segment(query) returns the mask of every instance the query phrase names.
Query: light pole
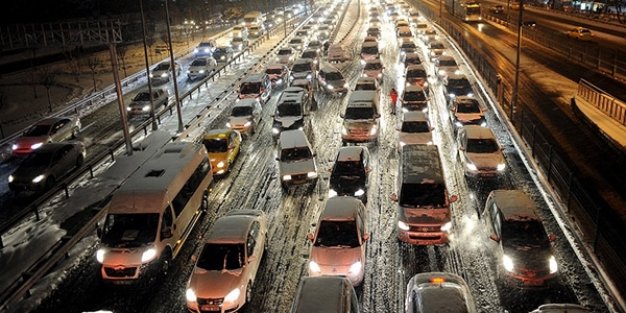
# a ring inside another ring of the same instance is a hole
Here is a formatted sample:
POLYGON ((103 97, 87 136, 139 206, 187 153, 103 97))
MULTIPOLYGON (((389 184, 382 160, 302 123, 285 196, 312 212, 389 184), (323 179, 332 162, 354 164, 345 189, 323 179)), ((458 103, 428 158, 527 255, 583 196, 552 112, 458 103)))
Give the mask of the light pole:
POLYGON ((144 56, 146 69, 146 73, 148 81, 148 88, 150 104, 150 115, 153 132, 159 128, 156 122, 155 109, 153 98, 153 94, 152 90, 149 65, 148 57, 147 44, 147 38, 146 25, 144 13, 143 8, 143 0, 139 0, 140 10, 142 23, 143 41, 144 56))
POLYGON ((515 74, 514 84, 513 88, 512 97, 512 101, 510 109, 510 117, 513 122, 514 117, 513 115, 518 103, 519 85, 520 61, 521 49, 522 39, 523 19, 523 15, 524 1, 520 0, 519 14, 518 19, 517 49, 516 55, 515 74))
POLYGON ((286 1, 288 0, 282 0, 283 8, 283 12, 284 30, 284 36, 286 39, 287 35, 287 24, 286 7, 286 1))
POLYGON ((440 24, 442 20, 442 11, 443 1, 445 0, 440 0, 439 3, 439 20, 440 24))
POLYGON ((170 65, 174 87, 176 107, 177 114, 178 120, 178 131, 179 133, 183 132, 184 128, 182 118, 181 104, 180 102, 178 89, 177 82, 176 70, 172 45, 169 15, 168 4, 168 0, 165 0, 165 10, 166 18, 167 36, 169 49, 170 59, 171 64, 170 65))
POLYGON ((120 112, 120 115, 125 143, 126 151, 127 155, 132 155, 133 151, 132 147, 132 143, 130 137, 128 124, 127 120, 126 111, 119 74, 119 68, 117 59, 116 44, 114 43, 110 43, 109 46, 110 55, 112 63, 112 68, 114 77, 114 81, 116 86, 116 91, 118 103, 118 108, 120 112))

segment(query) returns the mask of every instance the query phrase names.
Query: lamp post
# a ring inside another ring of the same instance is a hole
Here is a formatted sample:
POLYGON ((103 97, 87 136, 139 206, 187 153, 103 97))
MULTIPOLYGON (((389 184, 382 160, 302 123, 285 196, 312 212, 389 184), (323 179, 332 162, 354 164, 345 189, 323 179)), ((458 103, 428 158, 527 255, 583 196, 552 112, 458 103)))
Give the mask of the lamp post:
POLYGON ((524 1, 520 0, 519 14, 518 19, 517 49, 516 53, 515 76, 513 89, 512 96, 512 101, 510 109, 510 117, 513 122, 514 117, 513 115, 518 103, 519 93, 519 84, 520 64, 521 46, 522 42, 523 16, 524 1))
POLYGON ((168 0, 165 0, 165 9, 166 19, 167 35, 169 51, 170 59, 170 69, 171 69, 175 95, 176 108, 178 120, 178 131, 180 134, 184 130, 182 118, 181 103, 180 104, 179 93, 177 83, 176 69, 175 64, 172 44, 171 35, 169 14, 168 5, 168 0))
POLYGON ((153 131, 157 130, 158 126, 156 121, 154 101, 153 100, 153 95, 151 83, 149 64, 148 58, 147 43, 147 36, 145 18, 143 8, 143 0, 139 0, 140 10, 142 23, 143 41, 144 56, 146 69, 146 74, 148 81, 148 87, 150 106, 150 116, 152 128, 153 131))
POLYGON ((282 0, 283 8, 283 13, 284 31, 284 36, 286 39, 287 35, 287 24, 286 7, 286 1, 288 0, 282 0))

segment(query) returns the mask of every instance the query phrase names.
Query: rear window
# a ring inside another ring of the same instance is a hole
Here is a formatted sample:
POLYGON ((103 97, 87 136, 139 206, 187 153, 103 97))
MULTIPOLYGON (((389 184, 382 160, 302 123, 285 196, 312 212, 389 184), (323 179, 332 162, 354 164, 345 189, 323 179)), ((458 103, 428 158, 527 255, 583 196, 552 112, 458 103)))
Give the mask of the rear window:
POLYGON ((400 206, 408 208, 414 207, 427 206, 441 207, 441 206, 445 205, 445 186, 441 184, 416 184, 404 183, 401 188, 399 202, 400 206))

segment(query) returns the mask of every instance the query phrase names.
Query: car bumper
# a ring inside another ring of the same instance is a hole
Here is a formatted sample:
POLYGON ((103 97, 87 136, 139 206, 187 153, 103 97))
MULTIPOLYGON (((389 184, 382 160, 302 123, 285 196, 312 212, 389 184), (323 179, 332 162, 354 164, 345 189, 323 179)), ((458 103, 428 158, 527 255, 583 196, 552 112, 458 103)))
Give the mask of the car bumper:
POLYGON ((8 186, 10 190, 15 192, 20 191, 41 191, 45 189, 45 183, 44 185, 45 180, 42 181, 38 183, 26 182, 18 182, 14 181, 10 183, 8 183, 8 186))
POLYGON ((511 272, 507 272, 503 275, 504 281, 507 285, 522 289, 536 289, 547 288, 556 281, 556 273, 553 274, 541 275, 532 274, 528 275, 517 273, 511 272))
POLYGON ((500 176, 501 176, 503 172, 497 171, 496 169, 490 170, 485 170, 479 169, 476 171, 472 171, 466 168, 464 172, 465 176, 473 178, 490 179, 496 179, 500 176))
POLYGON ((101 278, 104 283, 114 285, 135 285, 143 283, 150 279, 154 275, 158 275, 159 273, 158 269, 160 265, 158 261, 154 261, 146 264, 137 264, 124 267, 116 268, 112 266, 102 265, 101 268, 101 278))
POLYGON ((442 231, 436 232, 423 232, 411 230, 406 231, 404 230, 398 229, 398 239, 409 244, 416 245, 442 245, 448 243, 448 234, 442 231))
POLYGON ((235 312, 240 309, 242 305, 238 304, 234 304, 208 305, 210 304, 199 305, 196 303, 187 302, 187 308, 189 312, 197 313, 214 312, 226 313, 235 312))

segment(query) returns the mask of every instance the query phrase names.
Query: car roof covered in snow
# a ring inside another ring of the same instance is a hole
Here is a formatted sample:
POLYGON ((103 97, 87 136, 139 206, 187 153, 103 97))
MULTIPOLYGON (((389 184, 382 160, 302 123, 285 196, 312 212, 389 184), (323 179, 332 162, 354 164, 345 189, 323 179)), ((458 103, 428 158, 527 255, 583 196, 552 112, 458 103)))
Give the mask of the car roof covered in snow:
POLYGON ((309 146, 308 141, 305 134, 302 130, 297 129, 291 130, 282 131, 279 138, 280 144, 280 149, 287 149, 291 148, 309 146))
POLYGON ((256 219, 258 217, 246 215, 226 215, 217 219, 207 234, 206 243, 241 243, 246 242, 248 231, 251 225, 256 219))
POLYGON ((495 141, 495 136, 491 130, 491 129, 477 125, 468 125, 463 127, 463 131, 465 132, 468 139, 494 139, 495 141))
POLYGON ((340 196, 331 198, 327 201, 324 209, 320 215, 319 220, 354 220, 358 213, 359 208, 362 206, 362 202, 354 197, 346 196, 340 196))
POLYGON ((422 183, 445 184, 441 163, 437 146, 433 145, 408 145, 403 147, 401 156, 402 160, 401 164, 402 170, 402 182, 407 183, 422 184, 422 183))
POLYGON ((463 312, 476 313, 475 307, 467 283, 459 276, 451 273, 437 272, 429 272, 415 275, 409 282, 408 289, 414 291, 413 296, 413 302, 416 307, 418 312, 426 312, 449 313, 463 312))
POLYGON ((497 207, 501 210, 504 220, 508 221, 513 220, 540 220, 536 213, 536 207, 534 202, 525 192, 518 190, 493 190, 492 195, 497 207))
POLYGON ((348 300, 350 296, 348 292, 352 287, 350 283, 346 278, 338 276, 324 276, 320 277, 307 277, 303 278, 301 283, 292 309, 292 313, 340 312, 342 308, 348 307, 348 300))
POLYGON ((375 101, 378 96, 377 92, 373 90, 356 90, 351 93, 348 101, 348 105, 351 106, 354 104, 359 103, 365 102, 370 105, 375 102, 375 101))

